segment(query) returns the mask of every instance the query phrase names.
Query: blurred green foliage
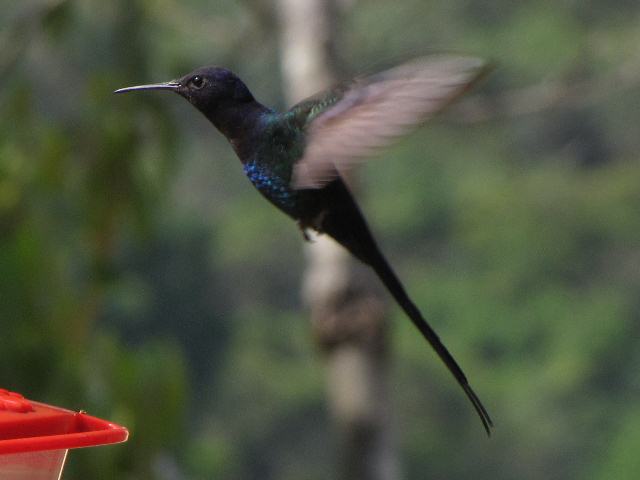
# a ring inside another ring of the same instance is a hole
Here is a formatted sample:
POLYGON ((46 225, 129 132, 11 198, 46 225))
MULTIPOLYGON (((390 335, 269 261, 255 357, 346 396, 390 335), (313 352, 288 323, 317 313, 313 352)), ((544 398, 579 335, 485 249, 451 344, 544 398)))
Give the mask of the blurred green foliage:
MULTIPOLYGON (((243 177, 230 148, 183 100, 160 94, 113 97, 110 91, 121 86, 172 79, 204 63, 220 63, 238 72, 263 102, 283 107, 278 70, 277 25, 270 0, 149 1, 48 0, 21 2, 2 0, 0 12, 0 384, 32 398, 90 412, 129 426, 133 435, 126 445, 74 452, 68 465, 67 478, 319 479, 332 477, 332 433, 323 405, 323 375, 298 298, 303 261, 298 230, 256 194, 243 177)), ((400 3, 360 0, 343 13, 340 56, 347 72, 366 69, 406 52, 462 51, 493 59, 499 67, 472 99, 490 112, 484 121, 464 123, 464 109, 453 112, 401 143, 363 173, 363 205, 382 244, 420 306, 463 365, 497 423, 494 437, 488 441, 456 386, 403 316, 396 311, 393 391, 405 478, 631 479, 637 477, 640 422, 640 190, 639 135, 640 60, 628 50, 638 43, 640 6, 629 1, 495 2, 404 0, 400 3), (533 85, 561 92, 548 105, 528 104, 518 110, 533 85)))

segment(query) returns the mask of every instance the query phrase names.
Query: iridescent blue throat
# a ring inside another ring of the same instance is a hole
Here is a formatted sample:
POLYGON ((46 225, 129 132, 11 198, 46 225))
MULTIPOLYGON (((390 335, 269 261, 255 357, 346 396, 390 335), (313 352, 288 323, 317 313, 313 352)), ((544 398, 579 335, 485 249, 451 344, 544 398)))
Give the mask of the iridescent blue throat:
POLYGON ((262 165, 254 161, 244 164, 244 171, 251 182, 259 191, 274 203, 283 208, 290 209, 295 206, 295 191, 290 187, 289 182, 274 174, 268 166, 262 165))

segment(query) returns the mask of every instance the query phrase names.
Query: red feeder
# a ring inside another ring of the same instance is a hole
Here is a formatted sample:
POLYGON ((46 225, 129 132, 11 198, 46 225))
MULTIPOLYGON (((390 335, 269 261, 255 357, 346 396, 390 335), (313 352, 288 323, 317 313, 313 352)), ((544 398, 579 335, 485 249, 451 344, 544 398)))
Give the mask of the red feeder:
POLYGON ((128 432, 126 428, 88 415, 82 412, 75 412, 28 400, 19 394, 0 389, 0 480, 56 480, 60 479, 68 449, 123 442, 127 440, 128 432))

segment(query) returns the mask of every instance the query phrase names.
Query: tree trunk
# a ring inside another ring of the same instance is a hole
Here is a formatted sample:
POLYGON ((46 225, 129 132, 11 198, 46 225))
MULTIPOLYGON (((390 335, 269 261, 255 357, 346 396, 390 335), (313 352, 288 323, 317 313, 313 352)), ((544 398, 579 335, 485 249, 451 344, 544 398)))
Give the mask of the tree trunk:
MULTIPOLYGON (((341 465, 340 478, 347 480, 395 480, 399 478, 396 452, 392 436, 389 391, 387 383, 388 359, 388 332, 386 318, 386 304, 381 298, 380 287, 369 268, 352 260, 346 250, 326 236, 315 236, 306 249, 308 263, 303 286, 303 297, 310 308, 314 335, 326 359, 328 405, 339 439, 338 451, 341 465)), ((292 103, 331 85, 336 63, 334 45, 337 21, 337 5, 335 0, 278 0, 281 28, 281 52, 283 76, 288 100, 292 103)))

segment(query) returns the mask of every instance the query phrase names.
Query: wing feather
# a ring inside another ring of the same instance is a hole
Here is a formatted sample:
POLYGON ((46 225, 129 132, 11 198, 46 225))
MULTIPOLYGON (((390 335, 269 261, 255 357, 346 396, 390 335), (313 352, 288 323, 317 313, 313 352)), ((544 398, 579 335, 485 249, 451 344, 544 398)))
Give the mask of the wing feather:
POLYGON ((434 115, 467 90, 487 69, 481 60, 471 57, 438 56, 421 58, 383 72, 355 80, 352 84, 327 92, 294 106, 291 111, 302 112, 305 116, 306 147, 303 156, 296 164, 294 169, 293 184, 295 188, 319 188, 362 161, 375 155, 377 151, 391 143, 434 115))

